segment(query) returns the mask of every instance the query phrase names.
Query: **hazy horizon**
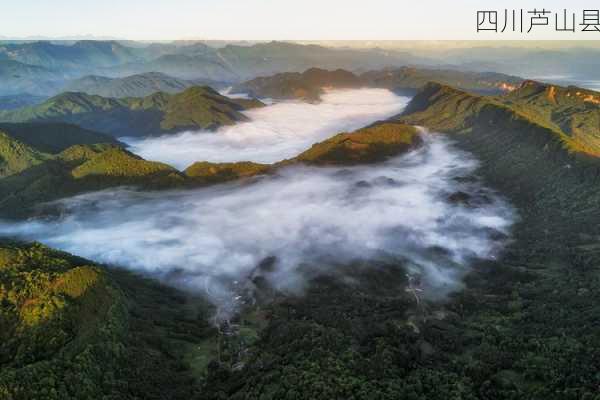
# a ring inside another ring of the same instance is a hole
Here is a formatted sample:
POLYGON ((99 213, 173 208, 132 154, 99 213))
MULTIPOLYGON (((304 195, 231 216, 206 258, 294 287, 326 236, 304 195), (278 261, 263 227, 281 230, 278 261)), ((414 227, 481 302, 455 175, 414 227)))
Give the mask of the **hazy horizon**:
MULTIPOLYGON (((500 9, 472 0, 461 0, 450 3, 431 0, 422 0, 417 8, 393 0, 372 0, 368 6, 353 7, 346 1, 337 0, 327 1, 307 0, 301 3, 287 2, 269 2, 262 0, 207 0, 201 1, 181 0, 175 5, 167 0, 154 0, 151 6, 141 0, 92 2, 88 1, 62 0, 44 3, 30 0, 4 4, 3 15, 11 17, 2 21, 4 37, 64 37, 86 35, 132 39, 161 40, 195 38, 229 40, 245 39, 250 40, 343 40, 436 39, 443 38, 456 40, 477 39, 541 40, 546 39, 596 39, 595 35, 578 30, 567 33, 549 29, 536 29, 531 32, 477 32, 476 15, 479 10, 494 10, 498 11, 523 9, 527 13, 535 7, 524 7, 522 3, 515 0, 505 1, 500 9)), ((543 5, 545 10, 561 13, 565 8, 564 3, 557 0, 549 0, 543 5)), ((580 15, 583 10, 590 8, 583 0, 569 2, 568 11, 580 15)))
POLYGON ((0 42, 34 42, 41 41, 69 43, 79 41, 115 41, 123 43, 156 44, 154 43, 184 45, 198 43, 203 43, 217 47, 228 45, 244 45, 249 46, 262 43, 278 42, 305 45, 319 45, 325 47, 339 48, 372 49, 377 48, 393 50, 419 50, 432 51, 456 49, 481 48, 524 48, 547 49, 565 49, 588 48, 600 49, 600 40, 501 40, 397 40, 393 39, 385 40, 354 39, 350 40, 339 40, 267 39, 258 40, 248 39, 228 39, 195 37, 171 39, 133 39, 114 36, 97 36, 88 34, 69 36, 50 36, 38 35, 17 37, 0 35, 0 42))

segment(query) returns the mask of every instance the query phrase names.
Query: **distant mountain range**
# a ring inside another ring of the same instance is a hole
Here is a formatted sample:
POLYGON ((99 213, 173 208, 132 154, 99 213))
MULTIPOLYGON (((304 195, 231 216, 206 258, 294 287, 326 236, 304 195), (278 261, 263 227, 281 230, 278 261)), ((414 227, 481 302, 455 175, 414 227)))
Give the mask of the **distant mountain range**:
POLYGON ((367 50, 336 49, 313 45, 302 45, 280 42, 261 43, 249 46, 229 45, 217 48, 199 42, 187 43, 157 43, 133 46, 130 42, 84 40, 75 42, 63 42, 49 41, 0 43, 0 94, 10 94, 26 92, 34 94, 53 94, 56 87, 64 86, 67 81, 89 75, 120 77, 151 72, 160 72, 179 79, 192 80, 198 79, 223 82, 236 82, 274 73, 302 71, 312 67, 318 67, 330 69, 341 68, 367 70, 416 62, 420 59, 406 54, 375 49, 367 50), (24 75, 21 83, 14 80, 14 74, 24 75))
POLYGON ((79 78, 68 83, 62 90, 68 92, 79 92, 106 97, 122 98, 129 97, 142 97, 150 95, 157 92, 172 93, 180 92, 190 87, 195 86, 206 85, 216 88, 223 87, 222 83, 212 81, 192 80, 179 79, 159 72, 149 72, 120 78, 112 78, 94 75, 90 75, 79 78))
POLYGON ((579 47, 575 45, 567 48, 558 48, 552 49, 532 46, 528 47, 511 47, 508 43, 504 46, 490 47, 484 45, 465 48, 454 48, 437 51, 421 52, 415 52, 423 57, 437 61, 438 66, 447 66, 453 69, 481 71, 492 71, 523 76, 538 79, 567 76, 579 79, 600 79, 600 73, 597 67, 597 61, 600 56, 600 50, 596 48, 579 47))
POLYGON ((549 49, 498 47, 475 47, 455 49, 423 50, 416 48, 402 51, 393 49, 328 47, 312 44, 304 45, 288 42, 257 43, 249 45, 225 44, 214 47, 200 41, 161 43, 144 43, 110 40, 105 41, 82 40, 78 41, 0 41, 0 95, 26 93, 37 95, 54 95, 71 80, 90 75, 121 78, 126 76, 155 72, 163 73, 178 79, 237 83, 258 77, 288 72, 301 72, 313 67, 332 70, 342 68, 358 74, 368 71, 405 66, 415 66, 459 71, 470 70, 480 72, 492 71, 536 78, 561 75, 591 79, 600 79, 595 60, 600 56, 600 50, 587 48, 549 49))
POLYGON ((282 73, 264 77, 259 77, 233 86, 231 93, 246 93, 254 97, 280 99, 300 99, 305 101, 314 102, 318 101, 326 89, 338 89, 366 87, 386 88, 399 94, 412 96, 429 82, 433 81, 442 83, 473 92, 485 94, 501 94, 515 89, 523 82, 523 78, 497 73, 486 73, 406 67, 369 71, 359 75, 346 70, 340 69, 330 71, 318 68, 312 68, 300 73, 282 73))

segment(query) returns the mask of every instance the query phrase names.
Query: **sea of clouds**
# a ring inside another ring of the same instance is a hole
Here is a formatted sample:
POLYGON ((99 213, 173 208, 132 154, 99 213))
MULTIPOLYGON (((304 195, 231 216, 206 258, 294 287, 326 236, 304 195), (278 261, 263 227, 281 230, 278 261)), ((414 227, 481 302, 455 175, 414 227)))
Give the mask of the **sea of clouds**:
MULTIPOLYGON (((361 261, 395 262, 422 279, 425 294, 443 294, 460 287, 461 278, 475 259, 494 259, 505 244, 515 215, 511 207, 499 196, 472 179, 477 163, 472 156, 457 149, 441 135, 424 133, 425 144, 422 148, 380 164, 354 167, 318 167, 292 166, 250 182, 239 182, 186 191, 142 192, 127 188, 90 193, 62 200, 58 204, 64 209, 61 218, 0 225, 0 233, 40 241, 49 245, 99 262, 117 265, 159 277, 175 284, 205 293, 224 315, 229 315, 245 297, 257 274, 265 278, 272 286, 282 291, 301 292, 307 281, 303 266, 312 266, 323 271, 361 261), (471 195, 469 203, 449 201, 449 197, 459 191, 471 195), (266 259, 274 262, 269 268, 258 268, 266 259)), ((406 100, 389 92, 369 89, 331 93, 321 105, 287 103, 274 105, 252 112, 253 121, 213 133, 188 133, 139 145, 143 156, 183 165, 194 159, 271 161, 291 156, 334 132, 356 128, 397 112, 406 100)))
POLYGON ((270 163, 293 157, 314 144, 342 131, 351 131, 365 126, 375 121, 389 117, 400 112, 408 102, 409 98, 398 96, 387 90, 381 89, 354 89, 334 91, 324 94, 320 104, 310 104, 297 101, 287 101, 244 112, 251 120, 222 128, 216 132, 198 131, 189 131, 178 134, 145 139, 120 138, 131 146, 130 150, 149 160, 162 161, 182 170, 196 161, 226 162, 237 161, 251 161, 263 163, 270 163))
POLYGON ((468 176, 476 165, 475 160, 451 147, 445 140, 428 138, 425 148, 376 166, 341 168, 291 167, 252 183, 222 185, 190 191, 147 193, 126 189, 105 191, 83 195, 61 201, 66 216, 52 221, 36 221, 0 226, 0 232, 22 236, 101 262, 123 266, 166 279, 183 286, 205 292, 214 303, 227 310, 233 309, 241 291, 257 273, 257 266, 266 258, 275 257, 275 266, 262 275, 275 287, 284 291, 298 292, 306 282, 299 268, 302 264, 317 265, 321 268, 362 260, 398 260, 414 274, 419 274, 431 293, 446 293, 459 287, 462 276, 475 258, 494 258, 501 249, 514 216, 511 208, 493 193, 474 183, 461 183, 459 177, 468 176), (447 198, 458 190, 485 198, 485 202, 475 207, 451 203, 447 198))

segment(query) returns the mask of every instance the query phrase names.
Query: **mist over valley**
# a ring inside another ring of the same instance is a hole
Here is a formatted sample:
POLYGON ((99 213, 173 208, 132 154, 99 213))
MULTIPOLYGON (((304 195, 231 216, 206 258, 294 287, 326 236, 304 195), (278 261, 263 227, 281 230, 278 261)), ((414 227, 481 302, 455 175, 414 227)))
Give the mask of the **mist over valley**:
POLYGON ((598 391, 600 264, 600 101, 597 45, 585 42, 244 41, 0 40, 0 400, 129 399, 159 400, 240 399, 523 399, 564 400, 595 399, 598 391))

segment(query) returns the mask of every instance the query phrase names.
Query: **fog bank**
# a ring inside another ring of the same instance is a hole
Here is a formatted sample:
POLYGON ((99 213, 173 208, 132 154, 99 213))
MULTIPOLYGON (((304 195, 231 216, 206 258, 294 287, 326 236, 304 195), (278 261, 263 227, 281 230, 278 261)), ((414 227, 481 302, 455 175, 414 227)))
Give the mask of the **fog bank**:
POLYGON ((112 190, 82 195, 60 202, 65 212, 61 219, 50 221, 34 221, 0 226, 0 234, 15 234, 104 263, 114 264, 151 274, 204 293, 223 310, 233 310, 243 298, 237 297, 249 289, 256 274, 264 276, 272 285, 284 291, 301 291, 305 281, 300 265, 313 265, 325 271, 332 265, 341 265, 357 260, 393 260, 415 274, 421 275, 426 294, 442 293, 458 288, 462 275, 476 258, 494 258, 502 247, 514 216, 511 208, 495 194, 469 178, 478 163, 470 156, 454 148, 443 138, 428 134, 424 148, 378 165, 347 168, 323 168, 291 167, 250 184, 231 184, 179 192, 142 193, 127 189, 112 190), (256 267, 268 257, 275 257, 273 268, 262 270, 256 267), (470 203, 449 201, 449 197, 460 190, 470 203))
POLYGON ((235 161, 251 161, 265 163, 270 163, 295 156, 316 142, 324 140, 339 132, 355 130, 378 120, 387 118, 400 112, 408 102, 409 98, 398 96, 385 89, 353 89, 351 90, 337 90, 325 94, 320 104, 310 104, 297 101, 280 102, 266 107, 248 111, 244 113, 252 120, 231 126, 221 128, 215 132, 196 131, 145 139, 122 138, 121 140, 129 144, 132 151, 147 159, 165 162, 182 170, 196 161, 226 162, 235 161))

